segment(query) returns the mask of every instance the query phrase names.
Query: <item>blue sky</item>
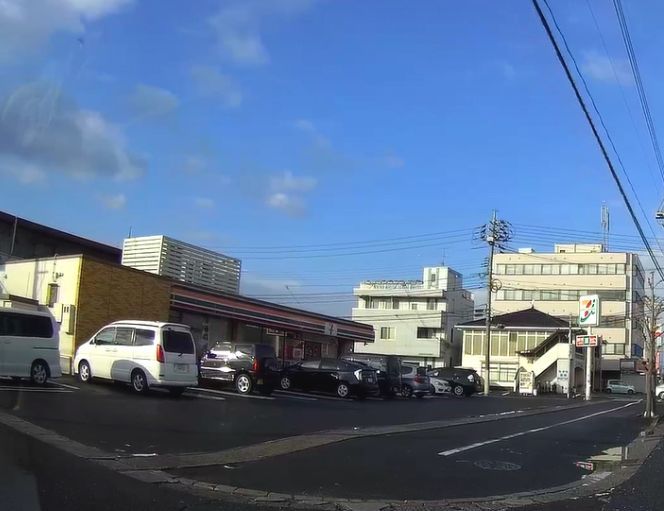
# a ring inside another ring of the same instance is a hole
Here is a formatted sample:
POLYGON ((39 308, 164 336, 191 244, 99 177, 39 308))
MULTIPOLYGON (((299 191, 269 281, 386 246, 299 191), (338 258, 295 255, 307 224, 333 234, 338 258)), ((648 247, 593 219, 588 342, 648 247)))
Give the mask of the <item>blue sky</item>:
MULTIPOLYGON (((3 210, 118 246, 131 228, 134 235, 166 234, 243 258, 245 292, 337 314, 349 315, 351 286, 362 278, 418 278, 421 265, 445 262, 465 273, 469 287, 476 287, 485 249, 472 239, 471 229, 486 221, 494 208, 515 226, 514 246, 550 247, 553 242, 584 238, 555 229, 598 232, 601 202, 610 205, 613 233, 635 236, 620 198, 530 2, 368 0, 363 2, 299 0, 182 1, 80 0, 7 0, 0 5, 0 173, 3 210), (308 246, 286 254, 255 247, 287 247, 308 246), (459 233, 416 238, 405 237, 453 231, 459 233)), ((655 233, 661 229, 652 219, 664 189, 646 132, 612 4, 608 1, 549 1, 596 100, 655 233), (606 48, 594 23, 595 14, 606 48)), ((626 2, 624 6, 656 127, 664 112, 659 61, 664 40, 660 27, 664 11, 658 2, 626 2)), ((639 248, 636 238, 617 237, 616 248, 639 248)))

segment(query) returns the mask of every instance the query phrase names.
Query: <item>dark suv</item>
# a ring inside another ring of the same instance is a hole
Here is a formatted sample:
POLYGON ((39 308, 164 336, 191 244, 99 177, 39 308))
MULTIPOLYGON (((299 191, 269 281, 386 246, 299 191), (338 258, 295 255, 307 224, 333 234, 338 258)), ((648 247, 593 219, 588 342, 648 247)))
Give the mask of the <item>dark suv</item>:
POLYGON ((401 391, 401 361, 399 357, 395 355, 363 354, 358 353, 343 354, 341 359, 351 362, 359 363, 376 370, 380 394, 386 397, 391 398, 401 391))
POLYGON ((433 379, 436 378, 445 380, 452 386, 452 394, 458 396, 469 396, 482 390, 482 380, 474 369, 447 367, 445 368, 434 368, 428 372, 429 377, 433 379))
POLYGON ((254 344, 218 343, 202 357, 200 371, 202 380, 212 380, 233 383, 237 391, 241 394, 249 394, 255 389, 264 394, 270 394, 278 383, 279 377, 278 364, 274 348, 270 345, 254 344))
POLYGON ((297 389, 330 392, 334 392, 338 397, 347 398, 353 395, 359 398, 379 394, 376 371, 362 364, 336 359, 323 359, 321 360, 306 360, 290 366, 282 371, 280 383, 283 390, 297 389))

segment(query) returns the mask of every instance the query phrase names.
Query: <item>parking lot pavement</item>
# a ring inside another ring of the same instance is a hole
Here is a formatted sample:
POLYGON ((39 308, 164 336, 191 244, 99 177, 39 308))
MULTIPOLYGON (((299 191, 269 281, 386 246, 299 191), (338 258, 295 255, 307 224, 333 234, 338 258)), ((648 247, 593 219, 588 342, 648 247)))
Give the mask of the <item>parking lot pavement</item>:
POLYGON ((127 386, 105 383, 82 384, 70 377, 63 377, 44 388, 34 387, 28 384, 16 385, 10 382, 1 386, 12 387, 0 393, 0 409, 85 444, 101 448, 112 453, 139 454, 209 452, 322 430, 400 424, 492 414, 544 406, 548 407, 569 403, 559 398, 514 398, 497 396, 464 398, 434 397, 428 399, 358 400, 344 400, 331 396, 314 394, 275 392, 272 396, 240 396, 228 388, 190 389, 180 398, 172 398, 167 393, 153 392, 146 396, 133 395, 127 386))
POLYGON ((175 475, 227 485, 285 493, 370 499, 414 499, 471 498, 547 488, 577 480, 589 473, 575 464, 610 449, 626 445, 636 437, 643 426, 641 418, 642 403, 632 401, 610 401, 579 408, 526 417, 419 432, 362 438, 258 461, 226 466, 189 468, 170 471, 175 475))

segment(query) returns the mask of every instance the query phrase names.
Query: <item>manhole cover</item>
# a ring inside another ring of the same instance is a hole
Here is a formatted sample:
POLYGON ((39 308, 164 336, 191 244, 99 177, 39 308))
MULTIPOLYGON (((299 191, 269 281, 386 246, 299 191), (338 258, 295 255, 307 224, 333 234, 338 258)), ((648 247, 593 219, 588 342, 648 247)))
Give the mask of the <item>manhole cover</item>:
POLYGON ((503 471, 513 471, 521 469, 521 465, 509 462, 504 461, 492 460, 479 460, 473 463, 478 468, 486 470, 503 471))

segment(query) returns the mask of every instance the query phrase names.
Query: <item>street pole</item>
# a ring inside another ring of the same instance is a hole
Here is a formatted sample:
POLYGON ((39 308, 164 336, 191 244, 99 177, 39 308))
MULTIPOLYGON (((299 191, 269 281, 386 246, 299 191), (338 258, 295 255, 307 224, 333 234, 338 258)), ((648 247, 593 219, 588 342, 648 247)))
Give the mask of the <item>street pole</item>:
POLYGON ((488 264, 487 297, 486 319, 485 330, 485 363, 486 369, 484 383, 484 395, 488 395, 490 391, 490 354, 491 314, 492 293, 493 273, 493 261, 496 237, 496 213, 494 209, 489 229, 491 230, 486 234, 486 240, 490 247, 488 264))
POLYGON ((572 315, 571 312, 569 316, 568 331, 568 341, 569 357, 567 385, 567 397, 569 400, 572 396, 572 387, 574 378, 575 352, 575 344, 572 338, 572 315))
POLYGON ((585 382, 585 401, 591 401, 592 379, 592 360, 593 356, 592 347, 588 346, 586 349, 586 375, 585 382))

